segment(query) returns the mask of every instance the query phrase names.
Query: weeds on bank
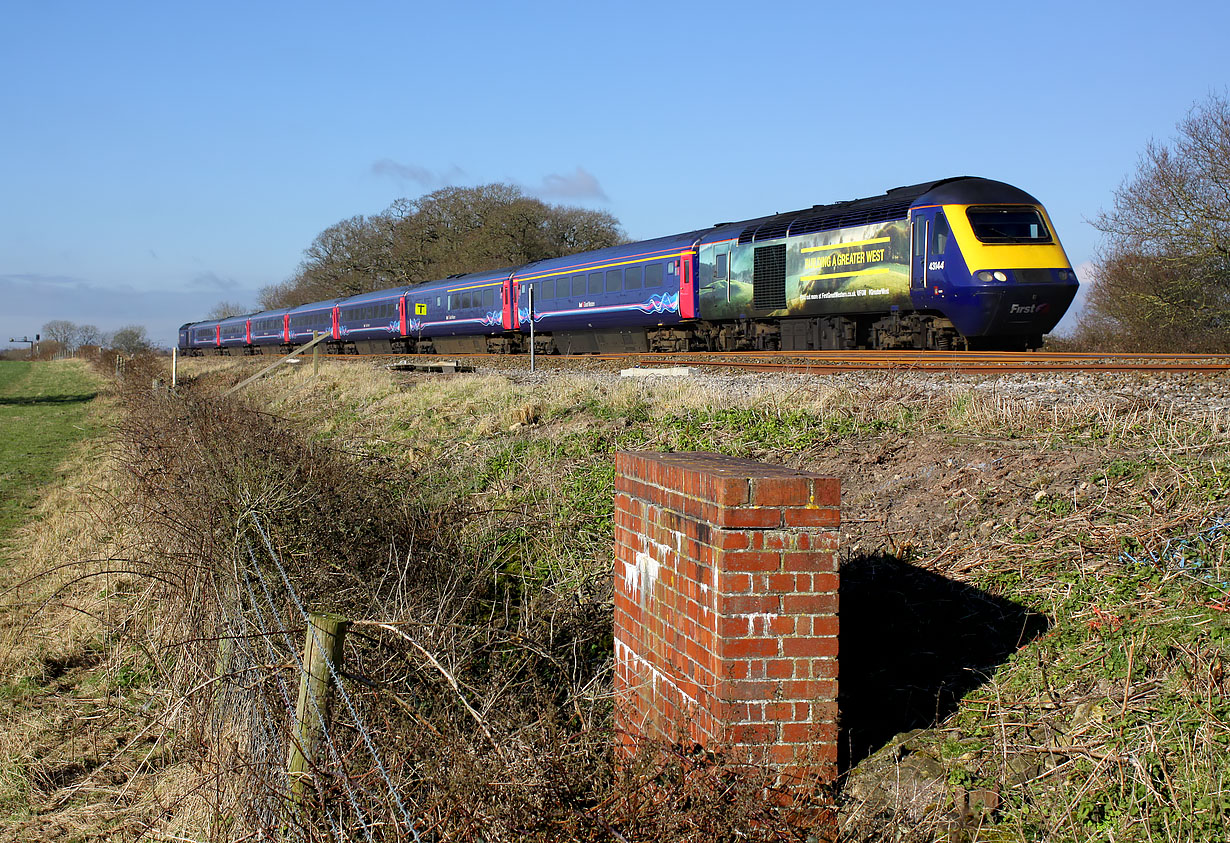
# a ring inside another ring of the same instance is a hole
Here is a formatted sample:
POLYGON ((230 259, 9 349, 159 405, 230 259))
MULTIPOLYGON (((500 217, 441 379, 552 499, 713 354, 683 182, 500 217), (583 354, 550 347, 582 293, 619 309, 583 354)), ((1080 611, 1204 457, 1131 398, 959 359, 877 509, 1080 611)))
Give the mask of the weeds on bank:
MULTIPOLYGON (((242 402, 218 402, 210 390, 239 379, 226 367, 204 375, 183 404, 130 396, 124 462, 130 483, 114 502, 112 523, 126 526, 126 554, 140 560, 150 659, 133 652, 115 687, 168 686, 184 764, 196 771, 167 826, 234 838, 271 828, 270 807, 279 803, 276 754, 254 724, 277 673, 229 693, 227 718, 213 700, 225 613, 244 609, 235 560, 243 548, 236 521, 257 510, 269 520, 294 582, 317 606, 391 624, 429 652, 456 685, 386 628, 360 627, 347 658, 364 714, 397 765, 392 772, 434 832, 456 838, 666 839, 770 834, 774 827, 754 780, 737 785, 710 759, 617 768, 610 755, 609 451, 621 448, 708 449, 804 462, 835 447, 862 447, 927 435, 1022 440, 1039 450, 1092 446, 1117 452, 1068 503, 1043 479, 1018 491, 1029 517, 1004 521, 988 535, 960 534, 949 551, 919 542, 912 558, 1049 615, 1052 631, 1011 658, 944 723, 912 744, 914 754, 933 752, 944 772, 943 788, 995 788, 1003 801, 972 833, 1035 840, 1044 836, 1194 839, 1218 817, 1224 798, 1212 751, 1221 744, 1224 686, 1212 680, 1225 653, 1215 592, 1196 591, 1187 568, 1122 560, 1184 539, 1226 494, 1225 426, 1216 417, 1184 419, 1154 407, 1039 408, 980 394, 930 395, 891 380, 856 391, 831 382, 786 396, 705 386, 613 385, 579 378, 536 389, 495 377, 424 378, 399 386, 386 373, 324 367, 316 380, 306 371, 273 376, 242 402), (482 730, 460 702, 461 694, 482 719, 482 730)), ((891 811, 845 827, 866 839, 947 834, 950 823, 942 809, 923 824, 891 811)), ((1202 559, 1223 560, 1222 539, 1210 537, 1202 559)), ((988 494, 978 510, 991 513, 1006 502, 988 494)), ((357 752, 358 738, 339 722, 339 735, 357 752)), ((856 821, 860 806, 847 799, 846 815, 856 821)))

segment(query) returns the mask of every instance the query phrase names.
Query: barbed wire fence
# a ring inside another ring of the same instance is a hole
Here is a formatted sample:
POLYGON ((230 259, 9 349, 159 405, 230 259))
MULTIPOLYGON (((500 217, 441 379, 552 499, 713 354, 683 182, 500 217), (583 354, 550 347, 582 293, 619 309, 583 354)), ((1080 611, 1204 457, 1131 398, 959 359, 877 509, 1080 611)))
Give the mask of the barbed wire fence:
POLYGON ((319 625, 319 616, 309 610, 296 588, 261 516, 248 512, 240 526, 233 567, 232 600, 219 601, 219 639, 213 725, 219 733, 246 735, 244 805, 249 826, 284 839, 351 841, 422 841, 417 822, 369 726, 362 696, 349 688, 345 671, 319 625), (289 768, 296 753, 306 762, 303 773, 289 768), (304 660, 308 650, 316 655, 311 664, 304 660), (315 731, 319 741, 304 737, 315 731))

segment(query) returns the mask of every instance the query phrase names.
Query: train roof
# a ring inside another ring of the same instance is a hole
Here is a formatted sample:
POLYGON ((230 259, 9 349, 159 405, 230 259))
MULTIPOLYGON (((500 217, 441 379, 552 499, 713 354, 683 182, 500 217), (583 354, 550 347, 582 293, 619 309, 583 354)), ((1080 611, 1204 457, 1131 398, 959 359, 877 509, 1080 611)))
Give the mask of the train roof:
POLYGON ((632 242, 557 258, 541 260, 518 268, 515 273, 516 278, 528 280, 572 270, 580 271, 630 258, 651 259, 656 256, 666 257, 692 247, 702 235, 706 233, 708 229, 632 242))
POLYGON ((737 238, 740 244, 769 240, 827 230, 891 221, 906 218, 914 205, 1003 203, 1008 204, 1039 204, 1033 196, 1008 184, 978 177, 961 176, 889 189, 883 195, 814 206, 809 208, 733 223, 720 224, 707 232, 702 242, 714 242, 737 238))
POLYGON ((285 312, 295 314, 323 309, 331 309, 332 307, 348 300, 344 298, 331 299, 308 303, 291 308, 285 312))
POLYGON ((245 317, 250 319, 267 318, 285 314, 290 310, 288 308, 283 307, 256 312, 249 314, 245 317))
POLYGON ((373 301, 381 301, 393 298, 398 298, 411 288, 410 285, 384 289, 345 298, 341 303, 347 307, 373 301))

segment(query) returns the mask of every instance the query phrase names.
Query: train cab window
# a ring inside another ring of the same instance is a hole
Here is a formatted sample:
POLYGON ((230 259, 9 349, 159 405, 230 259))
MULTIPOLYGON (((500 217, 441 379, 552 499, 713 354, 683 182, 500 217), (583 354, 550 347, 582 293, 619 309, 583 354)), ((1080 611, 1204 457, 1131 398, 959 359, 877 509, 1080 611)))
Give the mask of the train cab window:
POLYGON ((659 263, 646 265, 644 273, 644 282, 646 288, 663 286, 663 265, 659 263))
POLYGON ((975 206, 967 209, 967 215, 975 236, 982 242, 996 244, 1027 244, 1050 243, 1052 239, 1047 227, 1038 210, 1027 206, 1009 206, 1005 207, 985 206, 975 206))
POLYGON ((723 280, 727 278, 728 264, 728 253, 719 253, 715 255, 714 278, 718 280, 723 280))
POLYGON ((642 276, 643 272, 642 267, 638 266, 625 268, 625 289, 632 290, 642 288, 642 276))
POLYGON ((602 272, 589 273, 588 280, 588 295, 597 295, 603 293, 604 277, 602 272))
POLYGON ((616 292, 622 290, 623 286, 623 269, 613 269, 606 272, 605 288, 606 292, 616 292))
POLYGON ((916 217, 912 222, 911 238, 913 245, 913 256, 917 258, 924 257, 926 252, 926 241, 925 232, 927 227, 923 219, 916 217))
POLYGON ((941 210, 936 215, 930 227, 931 231, 931 240, 929 248, 930 254, 935 255, 943 255, 946 251, 947 245, 950 235, 950 229, 944 214, 941 210))

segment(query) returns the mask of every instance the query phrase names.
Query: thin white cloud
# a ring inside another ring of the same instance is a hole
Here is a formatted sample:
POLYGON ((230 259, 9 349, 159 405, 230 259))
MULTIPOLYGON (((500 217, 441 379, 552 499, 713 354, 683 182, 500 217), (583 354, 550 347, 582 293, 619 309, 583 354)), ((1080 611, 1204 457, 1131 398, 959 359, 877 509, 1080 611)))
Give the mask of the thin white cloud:
POLYGON ((374 175, 393 178, 400 181, 414 182, 425 188, 438 188, 454 184, 465 178, 465 172, 454 164, 444 171, 436 171, 414 164, 404 164, 389 158, 383 158, 372 164, 371 171, 374 175))
POLYGON ((222 277, 211 271, 207 271, 196 275, 187 282, 188 287, 196 289, 229 290, 236 288, 239 283, 233 279, 222 277))
POLYGON ((589 199, 610 201, 595 176, 578 165, 573 173, 567 175, 549 174, 543 178, 541 186, 533 192, 542 197, 554 197, 570 199, 589 199))

